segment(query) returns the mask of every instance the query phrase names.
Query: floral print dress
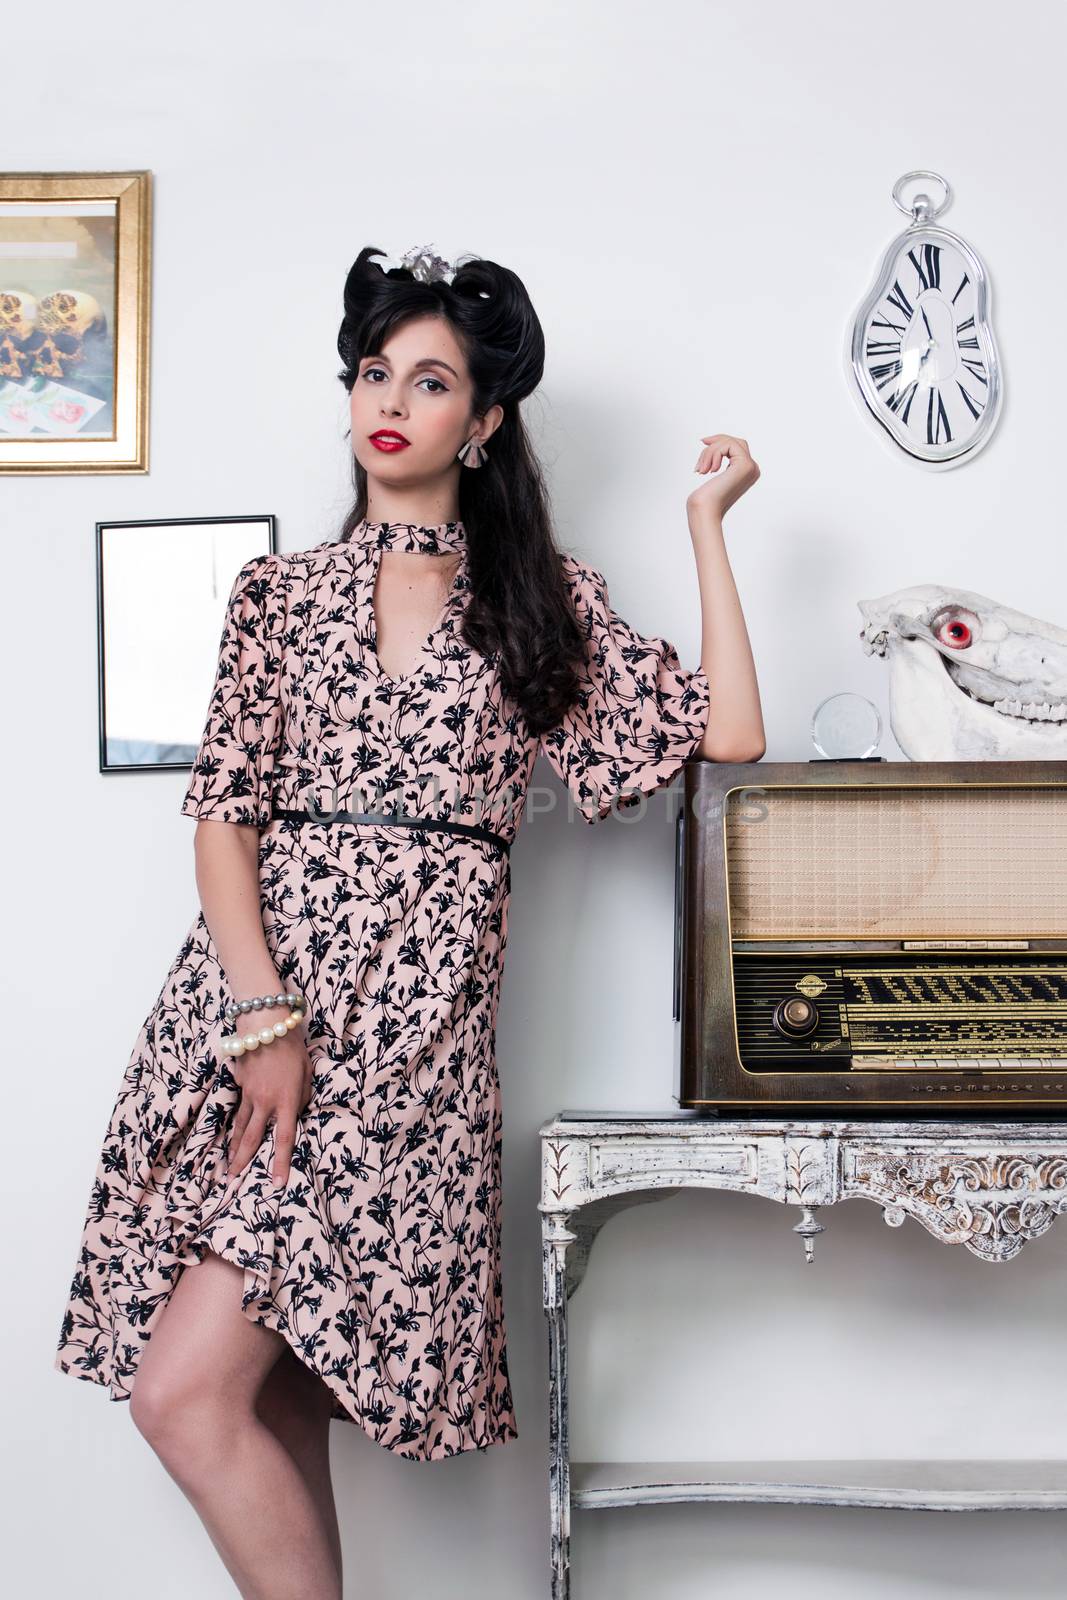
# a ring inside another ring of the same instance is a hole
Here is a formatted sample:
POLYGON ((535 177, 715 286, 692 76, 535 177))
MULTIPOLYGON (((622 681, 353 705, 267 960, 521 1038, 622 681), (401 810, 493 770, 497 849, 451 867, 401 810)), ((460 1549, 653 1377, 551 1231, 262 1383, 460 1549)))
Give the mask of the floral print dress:
POLYGON ((57 1370, 107 1387, 113 1400, 129 1400, 141 1355, 183 1268, 210 1249, 243 1269, 242 1311, 279 1334, 333 1392, 333 1417, 354 1423, 397 1456, 430 1461, 518 1437, 509 1377, 501 1273, 501 1097, 494 1043, 510 895, 509 852, 492 840, 401 824, 315 820, 338 808, 469 820, 513 840, 537 754, 544 753, 588 823, 670 782, 701 741, 710 698, 703 670, 684 670, 668 640, 642 637, 612 610, 602 574, 570 554, 560 555, 588 649, 580 696, 564 721, 538 739, 502 689, 495 661, 472 650, 460 633, 470 583, 466 531, 461 521, 430 526, 363 521, 349 540, 249 560, 232 585, 205 727, 181 810, 187 816, 256 825, 263 929, 281 981, 307 997, 303 1035, 315 1073, 285 1185, 272 1181, 273 1124, 240 1178, 228 1182, 223 1169, 240 1092, 220 1045, 232 993, 201 912, 186 933, 136 1039, 104 1137, 54 1362, 57 1370), (375 582, 383 550, 460 554, 446 606, 405 674, 389 676, 376 658, 375 582), (274 816, 280 808, 305 812, 299 821, 274 816))

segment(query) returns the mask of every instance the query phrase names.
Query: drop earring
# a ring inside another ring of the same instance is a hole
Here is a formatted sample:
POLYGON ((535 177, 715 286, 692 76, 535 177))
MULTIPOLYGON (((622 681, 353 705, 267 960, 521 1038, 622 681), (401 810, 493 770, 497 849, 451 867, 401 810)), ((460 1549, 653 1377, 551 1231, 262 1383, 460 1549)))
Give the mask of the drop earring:
POLYGON ((471 437, 458 452, 458 459, 466 466, 474 468, 480 467, 488 457, 484 447, 477 438, 471 437))

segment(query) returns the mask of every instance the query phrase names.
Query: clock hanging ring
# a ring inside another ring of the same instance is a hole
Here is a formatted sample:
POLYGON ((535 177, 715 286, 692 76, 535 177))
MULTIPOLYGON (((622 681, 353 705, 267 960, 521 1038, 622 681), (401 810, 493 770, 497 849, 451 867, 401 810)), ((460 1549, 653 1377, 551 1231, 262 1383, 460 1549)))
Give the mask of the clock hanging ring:
POLYGON ((909 459, 934 471, 952 468, 972 459, 991 437, 1001 412, 1003 381, 991 317, 991 288, 987 268, 973 245, 935 222, 952 200, 948 182, 936 173, 918 169, 900 177, 891 192, 894 204, 912 218, 909 226, 888 245, 873 283, 852 319, 844 355, 850 386, 863 414, 909 459), (943 187, 944 196, 937 204, 923 191, 905 205, 902 196, 906 183, 930 178, 943 187))

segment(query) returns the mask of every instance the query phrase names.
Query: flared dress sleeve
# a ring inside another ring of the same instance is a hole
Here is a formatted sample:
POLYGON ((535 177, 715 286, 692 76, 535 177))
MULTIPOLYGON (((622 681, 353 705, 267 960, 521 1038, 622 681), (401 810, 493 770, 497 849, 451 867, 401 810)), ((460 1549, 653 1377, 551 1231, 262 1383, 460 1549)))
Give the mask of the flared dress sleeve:
POLYGON ((706 728, 710 691, 704 668, 683 669, 674 645, 661 636, 642 636, 612 608, 604 575, 565 552, 562 559, 578 622, 586 637, 586 658, 576 701, 561 722, 541 735, 539 748, 568 789, 586 822, 593 823, 616 811, 641 804, 641 798, 668 784, 697 750, 706 728))
POLYGON ((278 593, 278 556, 270 553, 250 559, 237 574, 228 600, 219 649, 218 662, 202 737, 192 766, 190 781, 180 809, 185 816, 265 827, 270 820, 273 763, 279 747, 282 721, 280 682, 282 664, 279 638, 282 601, 278 593))

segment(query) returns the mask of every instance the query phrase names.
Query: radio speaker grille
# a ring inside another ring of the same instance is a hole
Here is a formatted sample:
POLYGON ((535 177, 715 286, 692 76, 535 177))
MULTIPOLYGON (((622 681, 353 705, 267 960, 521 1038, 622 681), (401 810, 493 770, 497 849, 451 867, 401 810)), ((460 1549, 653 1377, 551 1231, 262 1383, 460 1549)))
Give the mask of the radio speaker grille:
POLYGON ((758 938, 1067 937, 1067 786, 975 786, 942 788, 770 788, 731 797, 725 811, 726 853, 732 938, 758 938))

